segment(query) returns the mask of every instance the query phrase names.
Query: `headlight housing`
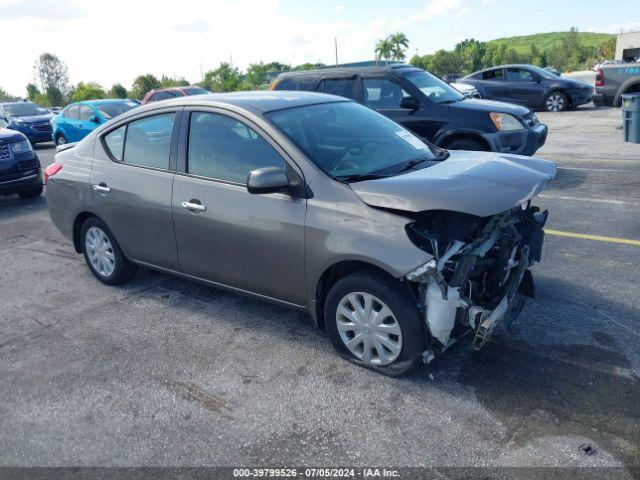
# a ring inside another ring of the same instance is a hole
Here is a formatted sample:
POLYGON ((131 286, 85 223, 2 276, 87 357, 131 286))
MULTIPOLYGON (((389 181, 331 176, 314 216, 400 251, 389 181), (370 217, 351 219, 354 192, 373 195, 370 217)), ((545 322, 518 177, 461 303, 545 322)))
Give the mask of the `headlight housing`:
POLYGON ((497 129, 503 131, 512 131, 517 130, 524 129, 524 127, 518 119, 512 115, 506 113, 490 112, 490 117, 497 129))
POLYGON ((10 144, 10 147, 13 153, 16 154, 28 152, 32 152, 32 147, 30 142, 28 140, 24 140, 22 141, 21 141, 10 144))

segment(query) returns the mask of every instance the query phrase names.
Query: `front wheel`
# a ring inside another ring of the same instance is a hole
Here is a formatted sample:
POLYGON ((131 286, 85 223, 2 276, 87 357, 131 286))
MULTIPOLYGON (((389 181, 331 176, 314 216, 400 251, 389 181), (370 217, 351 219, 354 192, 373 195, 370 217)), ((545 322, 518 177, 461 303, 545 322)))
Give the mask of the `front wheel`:
POLYGON ((63 134, 57 134, 56 137, 56 142, 55 140, 56 145, 63 145, 67 143, 67 141, 63 134))
POLYGON ((116 285, 124 283, 132 277, 136 270, 135 266, 127 260, 117 242, 105 224, 100 220, 94 217, 86 220, 83 224, 81 230, 81 236, 85 261, 94 275, 102 282, 109 285, 116 285))
POLYGON ((552 92, 546 97, 545 104, 545 110, 551 112, 558 112, 566 110, 568 107, 568 101, 567 96, 560 92, 552 92))
POLYGON ((361 270, 348 275, 339 280, 328 293, 324 308, 325 322, 328 333, 334 347, 341 356, 359 365, 367 367, 388 375, 396 376, 405 374, 416 368, 426 347, 426 340, 418 309, 407 288, 398 281, 373 270, 361 270))

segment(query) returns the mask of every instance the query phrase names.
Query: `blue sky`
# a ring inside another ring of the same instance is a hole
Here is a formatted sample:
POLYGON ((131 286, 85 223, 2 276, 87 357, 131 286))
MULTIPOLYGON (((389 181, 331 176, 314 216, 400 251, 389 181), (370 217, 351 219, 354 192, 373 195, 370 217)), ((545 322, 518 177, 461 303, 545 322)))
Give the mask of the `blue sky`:
POLYGON ((276 61, 295 64, 306 62, 334 62, 333 38, 338 37, 340 62, 371 59, 376 40, 400 29, 410 38, 409 55, 431 53, 440 48, 450 48, 465 37, 486 40, 500 37, 554 31, 566 31, 573 25, 584 31, 618 32, 640 30, 640 9, 638 1, 624 0, 604 2, 587 1, 445 0, 352 0, 310 1, 276 0, 193 0, 142 2, 124 0, 0 0, 0 29, 5 39, 19 39, 12 48, 2 48, 4 69, 0 73, 0 86, 17 95, 25 95, 25 84, 33 80, 33 62, 45 49, 60 56, 68 65, 71 82, 96 81, 108 88, 116 81, 129 87, 135 75, 142 73, 180 75, 195 83, 200 79, 200 72, 215 68, 220 62, 232 59, 235 66, 245 68, 250 63, 276 61))

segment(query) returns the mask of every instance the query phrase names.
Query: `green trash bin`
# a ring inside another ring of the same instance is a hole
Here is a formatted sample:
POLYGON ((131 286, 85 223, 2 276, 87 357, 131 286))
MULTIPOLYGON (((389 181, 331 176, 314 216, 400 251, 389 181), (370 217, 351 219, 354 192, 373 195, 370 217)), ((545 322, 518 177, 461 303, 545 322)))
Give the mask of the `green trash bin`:
POLYGON ((622 95, 623 134, 624 141, 627 142, 640 144, 640 93, 634 93, 622 95))

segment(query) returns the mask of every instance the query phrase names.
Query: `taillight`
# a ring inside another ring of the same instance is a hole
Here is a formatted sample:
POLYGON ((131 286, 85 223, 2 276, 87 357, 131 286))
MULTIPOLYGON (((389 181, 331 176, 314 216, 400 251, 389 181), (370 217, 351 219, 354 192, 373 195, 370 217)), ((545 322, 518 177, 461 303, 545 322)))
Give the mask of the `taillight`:
POLYGON ((602 69, 598 69, 596 73, 595 82, 595 86, 597 87, 601 87, 605 86, 604 77, 602 69))
POLYGON ((52 177, 56 174, 62 169, 63 165, 55 162, 45 168, 44 175, 44 183, 47 184, 50 177, 52 177))

